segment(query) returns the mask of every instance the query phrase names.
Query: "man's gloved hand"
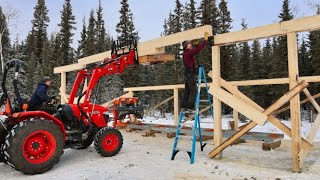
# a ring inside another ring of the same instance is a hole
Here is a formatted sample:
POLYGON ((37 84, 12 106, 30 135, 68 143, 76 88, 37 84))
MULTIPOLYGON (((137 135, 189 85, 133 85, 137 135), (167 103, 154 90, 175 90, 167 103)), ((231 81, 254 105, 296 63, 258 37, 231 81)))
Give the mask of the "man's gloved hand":
POLYGON ((50 103, 51 104, 56 104, 58 101, 56 99, 52 99, 50 103))
POLYGON ((207 32, 205 32, 204 34, 204 38, 207 42, 209 38, 209 33, 207 32))

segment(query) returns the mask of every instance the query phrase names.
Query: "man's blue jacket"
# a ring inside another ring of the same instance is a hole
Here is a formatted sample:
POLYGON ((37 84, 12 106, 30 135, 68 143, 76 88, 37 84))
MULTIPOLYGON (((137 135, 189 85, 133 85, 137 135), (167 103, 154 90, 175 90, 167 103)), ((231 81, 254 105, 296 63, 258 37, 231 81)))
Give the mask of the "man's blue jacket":
POLYGON ((34 93, 29 102, 29 106, 33 107, 38 106, 42 106, 44 102, 49 102, 53 99, 47 95, 47 84, 46 86, 45 81, 41 81, 37 86, 37 87, 34 93))

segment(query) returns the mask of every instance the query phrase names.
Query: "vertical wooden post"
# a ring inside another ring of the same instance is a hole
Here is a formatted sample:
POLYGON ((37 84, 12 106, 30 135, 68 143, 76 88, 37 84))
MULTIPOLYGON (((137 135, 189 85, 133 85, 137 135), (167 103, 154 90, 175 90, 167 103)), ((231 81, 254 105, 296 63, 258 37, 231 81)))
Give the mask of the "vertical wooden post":
POLYGON ((178 125, 179 111, 179 97, 178 88, 175 88, 174 91, 174 124, 177 125, 178 125))
MULTIPOLYGON (((213 99, 214 115, 214 146, 217 147, 222 144, 222 118, 221 105, 221 101, 218 99, 214 97, 213 99)), ((220 47, 218 46, 213 46, 212 49, 212 72, 213 82, 213 86, 220 86, 221 73, 220 72, 220 47)), ((221 159, 222 157, 222 153, 219 154, 214 157, 217 159, 221 159)))
POLYGON ((66 72, 62 72, 61 75, 61 83, 60 92, 61 100, 61 104, 65 104, 66 103, 65 98, 61 97, 64 95, 62 94, 66 95, 66 72))
MULTIPOLYGON (((299 154, 301 147, 301 122, 300 101, 300 95, 298 94, 290 100, 290 109, 291 121, 292 149, 293 171, 296 172, 301 172, 301 168, 300 163, 299 154)), ((290 90, 295 87, 298 83, 299 70, 298 63, 298 59, 297 38, 297 34, 295 33, 289 33, 287 39, 288 37, 288 54, 289 80, 289 84, 290 90)))
MULTIPOLYGON (((235 110, 233 110, 233 114, 234 128, 233 130, 239 130, 239 113, 235 110)), ((236 88, 238 89, 237 85, 236 88)))

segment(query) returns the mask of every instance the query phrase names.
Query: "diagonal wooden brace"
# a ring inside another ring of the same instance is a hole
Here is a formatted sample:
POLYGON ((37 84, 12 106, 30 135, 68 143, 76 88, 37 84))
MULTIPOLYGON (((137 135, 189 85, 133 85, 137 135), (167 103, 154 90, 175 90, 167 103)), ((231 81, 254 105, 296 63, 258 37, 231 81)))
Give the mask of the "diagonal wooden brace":
MULTIPOLYGON (((269 117, 272 113, 281 107, 292 98, 299 93, 309 85, 307 82, 303 81, 283 96, 268 108, 262 113, 269 117)), ((209 153, 209 156, 212 158, 219 154, 222 151, 229 146, 236 140, 256 126, 258 124, 255 122, 250 122, 243 128, 228 139, 219 146, 209 153)), ((250 104, 254 109, 254 106, 258 107, 260 107, 255 110, 261 109, 262 111, 262 108, 256 104, 246 96, 240 92, 240 91, 235 88, 235 89, 222 79, 221 82, 222 86, 225 85, 227 90, 230 89, 236 93, 233 94, 241 94, 242 98, 248 100, 248 99, 254 103, 254 105, 251 104, 253 103, 247 103, 250 104)), ((288 127, 287 131, 289 130, 286 134, 291 134, 290 129, 288 127)), ((238 112, 242 113, 241 111, 238 112)), ((275 120, 274 118, 271 119, 275 120)), ((212 95, 215 96, 215 94, 212 95)))

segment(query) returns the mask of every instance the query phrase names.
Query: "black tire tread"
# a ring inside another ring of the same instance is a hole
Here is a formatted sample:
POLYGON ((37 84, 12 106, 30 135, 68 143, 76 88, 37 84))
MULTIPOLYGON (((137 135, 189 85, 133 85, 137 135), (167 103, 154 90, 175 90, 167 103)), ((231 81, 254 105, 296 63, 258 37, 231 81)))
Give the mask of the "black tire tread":
POLYGON ((4 155, 5 159, 10 166, 16 170, 28 175, 39 174, 43 173, 51 169, 54 165, 58 163, 63 153, 64 145, 64 139, 63 135, 60 130, 60 128, 51 121, 42 119, 32 119, 26 120, 21 122, 13 127, 9 134, 7 135, 5 143, 3 148, 4 150, 4 155), (34 128, 43 128, 51 132, 55 136, 56 140, 56 145, 57 149, 55 153, 50 160, 44 163, 36 165, 30 163, 23 157, 21 150, 21 143, 25 138, 25 134, 30 134, 34 128), (21 156, 18 152, 21 152, 21 156), (14 137, 18 136, 18 138, 14 137))
POLYGON ((114 156, 119 153, 123 145, 123 137, 120 131, 114 128, 106 127, 101 129, 100 129, 97 133, 94 140, 94 146, 98 154, 99 154, 104 157, 110 157, 114 156), (118 143, 120 144, 116 150, 112 152, 105 152, 102 147, 101 145, 101 141, 102 141, 104 136, 111 133, 116 134, 118 137, 120 142, 118 143))

